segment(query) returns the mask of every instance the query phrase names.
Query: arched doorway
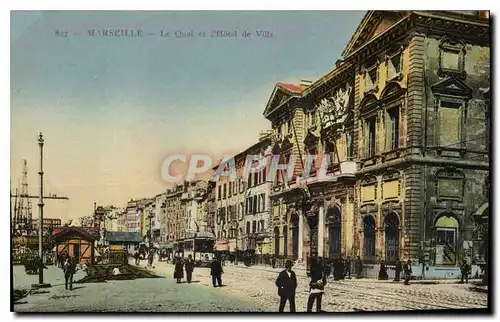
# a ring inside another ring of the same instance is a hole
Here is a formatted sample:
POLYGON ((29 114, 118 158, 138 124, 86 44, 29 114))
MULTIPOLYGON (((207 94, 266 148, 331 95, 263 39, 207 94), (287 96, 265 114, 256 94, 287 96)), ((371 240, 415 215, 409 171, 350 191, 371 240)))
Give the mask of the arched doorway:
POLYGON ((288 245, 288 227, 286 224, 283 228, 283 232, 284 252, 284 256, 287 256, 288 254, 287 243, 288 245))
POLYGON ((393 212, 386 215, 384 219, 385 237, 385 261, 395 261, 399 259, 399 219, 396 213, 393 212))
POLYGON ((329 258, 332 259, 339 258, 341 254, 341 216, 340 211, 338 207, 328 209, 327 214, 328 233, 329 239, 329 258))
POLYGON ((294 213, 291 218, 292 241, 292 254, 295 260, 298 258, 299 248, 299 216, 295 213, 294 213))
POLYGON ((375 261, 375 229, 376 227, 374 218, 370 215, 364 217, 363 222, 363 233, 364 237, 363 244, 363 259, 367 261, 375 261))
POLYGON ((436 254, 436 258, 435 259, 436 265, 457 265, 457 250, 458 230, 459 226, 458 222, 455 218, 451 216, 443 215, 438 218, 435 225, 436 254))
POLYGON ((280 245, 279 240, 280 235, 279 231, 279 227, 275 227, 274 230, 274 242, 275 256, 278 257, 279 255, 279 249, 280 245))

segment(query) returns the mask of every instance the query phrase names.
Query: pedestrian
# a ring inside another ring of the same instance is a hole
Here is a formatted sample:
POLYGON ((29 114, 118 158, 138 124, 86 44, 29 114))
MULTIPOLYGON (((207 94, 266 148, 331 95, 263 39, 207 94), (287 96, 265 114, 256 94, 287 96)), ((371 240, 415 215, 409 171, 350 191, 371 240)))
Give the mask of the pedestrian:
POLYGON ((222 286, 222 283, 221 276, 223 272, 222 266, 218 258, 214 258, 214 259, 210 265, 210 275, 211 273, 213 287, 222 286))
POLYGON ((381 261, 380 263, 380 267, 378 277, 379 280, 386 280, 388 279, 388 275, 386 267, 384 261, 381 261))
POLYGON ((63 268, 65 279, 65 288, 67 291, 68 287, 68 283, 69 285, 69 289, 72 290, 73 278, 73 276, 76 271, 76 261, 72 258, 67 258, 64 264, 63 268))
POLYGON ((154 258, 155 252, 152 250, 151 249, 148 255, 148 263, 151 268, 153 265, 154 258))
POLYGON ((349 256, 348 256, 346 260, 345 267, 345 272, 344 277, 347 276, 349 280, 350 278, 351 280, 351 260, 349 256))
POLYGON ((362 277, 363 263, 360 257, 361 256, 357 256, 357 259, 355 264, 356 266, 356 278, 358 278, 358 279, 362 277))
POLYGON ((315 258, 311 258, 311 280, 309 284, 309 297, 307 303, 307 312, 312 312, 312 308, 316 300, 316 312, 321 312, 321 305, 322 297, 324 293, 324 289, 327 282, 326 277, 320 263, 317 262, 315 258))
POLYGON ((180 257, 178 255, 177 257, 174 265, 174 279, 176 279, 176 283, 180 283, 184 276, 183 275, 183 263, 180 257))
POLYGON ((277 279, 275 283, 278 288, 278 294, 280 297, 279 312, 284 312, 284 308, 288 300, 291 312, 296 312, 295 303, 295 294, 297 286, 296 273, 292 270, 293 264, 292 260, 287 260, 285 264, 285 270, 281 271, 278 275, 277 279))
POLYGON ((460 283, 463 284, 465 279, 467 285, 468 283, 468 282, 470 271, 470 267, 465 259, 464 259, 460 267, 461 275, 461 279, 460 283))
POLYGON ((274 255, 272 257, 272 261, 271 259, 272 263, 272 268, 274 269, 276 266, 276 259, 274 255))
POLYGON ((140 264, 140 256, 138 251, 137 250, 134 254, 135 264, 137 266, 141 265, 140 264))
POLYGON ((192 255, 190 254, 184 265, 186 273, 187 283, 191 283, 192 279, 192 275, 194 268, 194 262, 192 258, 192 255))
POLYGON ((342 275, 343 273, 340 267, 341 265, 339 257, 334 260, 334 281, 339 281, 341 273, 342 275))
POLYGON ((411 260, 408 260, 406 264, 405 264, 403 268, 404 272, 405 279, 404 283, 405 285, 409 285, 410 284, 409 280, 410 282, 411 275, 412 273, 411 260))
POLYGON ((342 280, 344 279, 345 275, 345 262, 344 260, 340 255, 339 260, 339 270, 338 268, 339 274, 339 279, 342 280))
POLYGON ((399 282, 400 281, 400 277, 402 269, 402 264, 398 257, 396 260, 395 269, 395 278, 394 280, 395 282, 399 282))

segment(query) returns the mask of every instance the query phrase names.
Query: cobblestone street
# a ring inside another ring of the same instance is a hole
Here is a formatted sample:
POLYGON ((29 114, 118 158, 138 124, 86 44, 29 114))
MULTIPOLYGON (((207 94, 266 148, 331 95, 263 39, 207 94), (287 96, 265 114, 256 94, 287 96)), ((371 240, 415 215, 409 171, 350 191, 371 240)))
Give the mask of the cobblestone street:
MULTIPOLYGON (((438 309, 487 308, 487 294, 474 292, 469 289, 470 285, 448 283, 427 285, 423 284, 414 284, 409 286, 389 281, 370 280, 370 279, 335 281, 331 279, 327 285, 323 299, 322 309, 328 312, 341 312, 364 311, 438 309)), ((279 269, 236 266, 229 265, 224 267, 222 282, 227 286, 219 290, 223 293, 246 300, 256 307, 260 307, 267 311, 277 311, 279 302, 275 281, 279 269)), ((305 311, 308 294, 308 279, 304 272, 297 271, 298 286, 296 298, 297 312, 305 311)), ((212 287, 208 268, 198 268, 194 270, 193 278, 200 281, 201 285, 212 287)), ((172 265, 161 263, 156 265, 155 271, 172 279, 173 269, 172 265)))
MULTIPOLYGON (((78 311, 95 312, 152 312, 156 311, 171 312, 277 312, 279 300, 274 282, 279 270, 266 267, 225 266, 222 278, 223 288, 212 288, 209 268, 196 268, 193 275, 193 284, 176 284, 173 278, 173 266, 165 263, 156 263, 154 271, 165 278, 122 281, 110 281, 103 283, 74 284, 74 291, 66 291, 61 270, 52 266, 45 270, 45 281, 51 283, 53 287, 42 291, 50 292, 31 295, 21 301, 28 303, 15 305, 14 310, 18 312, 74 312, 78 311)), ((335 282, 331 279, 327 285, 322 307, 324 311, 334 312, 437 309, 487 308, 487 293, 472 292, 469 285, 446 283, 429 285, 416 283, 409 286, 394 282, 365 279, 359 280, 354 279, 335 282)), ((297 312, 305 312, 308 293, 308 280, 303 271, 297 270, 298 286, 296 301, 297 312)), ((14 285, 15 289, 26 288, 38 281, 38 275, 24 275, 24 269, 20 266, 14 266, 14 285)), ((85 273, 78 271, 75 280, 82 278, 85 273)))
MULTIPOLYGON (((158 278, 117 281, 109 281, 105 283, 97 283, 75 284, 73 291, 65 290, 62 270, 50 265, 45 272, 45 281, 52 284, 51 288, 40 290, 50 292, 48 293, 30 295, 20 301, 28 303, 14 305, 14 312, 235 312, 258 312, 263 310, 259 307, 233 297, 228 292, 222 292, 223 288, 217 289, 202 287, 201 283, 185 284, 176 284, 172 278, 158 278)), ((38 283, 38 275, 24 275, 24 267, 14 265, 14 288, 28 288, 33 283, 38 283)), ((85 275, 81 272, 78 272, 77 280, 85 275)))

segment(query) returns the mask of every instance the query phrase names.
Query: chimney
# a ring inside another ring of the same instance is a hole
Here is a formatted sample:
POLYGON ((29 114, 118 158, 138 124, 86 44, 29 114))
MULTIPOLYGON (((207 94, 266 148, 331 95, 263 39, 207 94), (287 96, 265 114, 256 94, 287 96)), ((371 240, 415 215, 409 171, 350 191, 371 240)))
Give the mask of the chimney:
POLYGON ((303 90, 304 90, 310 86, 311 86, 312 82, 308 80, 301 80, 300 83, 299 87, 303 90))

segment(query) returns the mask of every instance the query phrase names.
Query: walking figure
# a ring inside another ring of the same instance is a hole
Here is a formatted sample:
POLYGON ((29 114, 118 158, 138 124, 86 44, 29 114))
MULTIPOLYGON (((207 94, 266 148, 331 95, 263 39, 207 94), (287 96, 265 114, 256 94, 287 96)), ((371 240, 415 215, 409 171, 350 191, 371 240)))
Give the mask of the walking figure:
POLYGON ((182 278, 184 277, 183 274, 183 264, 182 260, 178 255, 176 259, 175 258, 174 269, 174 280, 175 278, 177 283, 181 283, 182 278))
POLYGON ((73 278, 73 276, 76 271, 76 263, 74 259, 72 258, 67 258, 66 261, 63 266, 63 270, 65 278, 65 288, 67 291, 68 287, 68 283, 69 285, 69 289, 72 290, 73 278))
POLYGON ((412 260, 408 260, 406 264, 405 264, 403 268, 405 277, 404 285, 408 285, 411 283, 409 282, 411 277, 412 272, 411 261, 412 260))
POLYGON ((297 286, 296 274, 292 269, 293 264, 291 260, 287 260, 285 264, 285 270, 280 272, 275 283, 278 288, 278 294, 280 297, 279 312, 284 312, 284 308, 288 300, 291 312, 295 312, 295 294, 297 286))
POLYGON ((347 276, 348 279, 351 279, 351 260, 349 256, 348 256, 346 260, 345 267, 345 272, 344 276, 347 276))
POLYGON ((400 281, 400 277, 402 269, 402 264, 398 257, 396 260, 395 269, 395 276, 394 280, 395 282, 399 282, 400 281))
POLYGON ((135 264, 137 266, 139 266, 140 262, 140 256, 138 251, 137 250, 134 254, 135 264))
POLYGON ((187 282, 190 283, 191 283, 192 279, 192 275, 194 268, 194 262, 192 258, 192 255, 188 255, 188 259, 186 261, 184 265, 186 273, 187 282))
POLYGON ((317 262, 315 258, 312 258, 311 267, 311 280, 309 284, 309 296, 307 304, 307 312, 312 312, 312 308, 316 300, 316 312, 321 312, 321 304, 322 298, 324 291, 325 286, 327 282, 326 277, 320 263, 317 262))
POLYGON ((468 283, 468 282, 470 271, 470 266, 468 265, 466 260, 464 259, 460 267, 461 273, 461 281, 460 283, 464 284, 464 277, 467 285, 468 283))
POLYGON ((153 250, 150 250, 149 254, 148 255, 148 263, 151 268, 153 266, 154 256, 155 254, 153 250))
POLYGON ((212 281, 213 287, 222 286, 222 283, 221 276, 223 272, 222 266, 218 258, 214 258, 210 266, 210 273, 212 277, 212 281))
POLYGON ((355 264, 356 266, 356 274, 357 274, 356 278, 360 278, 362 277, 363 263, 360 257, 361 256, 357 256, 357 259, 355 264))
POLYGON ((386 267, 384 261, 381 261, 380 264, 380 268, 378 276, 379 281, 380 280, 386 280, 388 279, 388 275, 386 267))

